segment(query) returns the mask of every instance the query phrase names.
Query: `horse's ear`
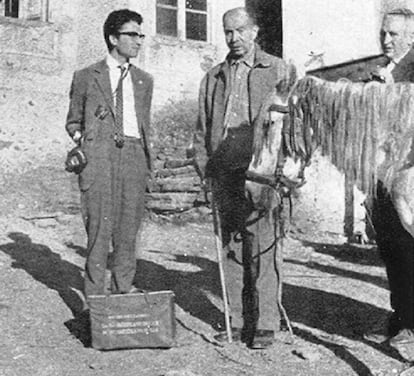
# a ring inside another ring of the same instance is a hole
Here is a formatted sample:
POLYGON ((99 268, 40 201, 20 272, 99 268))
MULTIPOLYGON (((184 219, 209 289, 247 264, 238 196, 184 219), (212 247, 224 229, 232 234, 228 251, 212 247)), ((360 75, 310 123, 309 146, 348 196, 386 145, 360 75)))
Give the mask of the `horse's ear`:
POLYGON ((285 95, 287 96, 296 82, 297 78, 297 71, 295 66, 293 63, 289 62, 286 67, 285 69, 286 69, 283 73, 284 75, 282 79, 277 83, 276 87, 276 91, 281 95, 285 95))
POLYGON ((290 60, 288 64, 288 69, 289 85, 288 85, 290 90, 296 82, 298 77, 296 67, 291 60, 290 60))

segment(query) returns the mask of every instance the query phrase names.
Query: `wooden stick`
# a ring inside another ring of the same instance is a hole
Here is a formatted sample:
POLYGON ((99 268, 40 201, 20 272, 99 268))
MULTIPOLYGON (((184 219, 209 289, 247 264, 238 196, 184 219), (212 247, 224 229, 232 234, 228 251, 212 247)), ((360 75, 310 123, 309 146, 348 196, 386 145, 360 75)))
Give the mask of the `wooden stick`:
POLYGON ((232 336, 232 332, 230 322, 230 311, 228 301, 224 270, 223 259, 222 233, 221 228, 221 223, 219 215, 218 207, 213 194, 211 200, 213 215, 214 230, 215 240, 219 270, 221 285, 223 297, 223 302, 225 318, 225 324, 228 341, 229 344, 233 342, 232 336))

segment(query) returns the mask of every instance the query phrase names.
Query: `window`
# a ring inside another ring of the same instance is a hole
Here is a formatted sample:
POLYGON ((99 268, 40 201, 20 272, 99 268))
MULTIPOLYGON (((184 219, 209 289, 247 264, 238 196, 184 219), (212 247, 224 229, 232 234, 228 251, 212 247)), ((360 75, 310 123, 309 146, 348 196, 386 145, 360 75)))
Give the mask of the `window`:
POLYGON ((48 0, 0 0, 0 15, 7 17, 22 19, 48 21, 48 0))
POLYGON ((206 0, 186 0, 186 35, 187 39, 199 40, 203 41, 207 41, 207 7, 206 0))
POLYGON ((177 37, 178 35, 177 25, 178 11, 178 6, 177 4, 178 0, 157 0, 157 7, 156 30, 157 34, 159 34, 177 37))
POLYGON ((165 35, 174 37, 178 37, 181 39, 187 39, 199 41, 208 41, 208 9, 207 0, 157 0, 156 7, 156 30, 157 34, 165 35))
POLYGON ((16 18, 18 17, 19 9, 19 2, 15 0, 16 1, 10 0, 5 0, 4 9, 4 15, 7 17, 11 17, 16 18))

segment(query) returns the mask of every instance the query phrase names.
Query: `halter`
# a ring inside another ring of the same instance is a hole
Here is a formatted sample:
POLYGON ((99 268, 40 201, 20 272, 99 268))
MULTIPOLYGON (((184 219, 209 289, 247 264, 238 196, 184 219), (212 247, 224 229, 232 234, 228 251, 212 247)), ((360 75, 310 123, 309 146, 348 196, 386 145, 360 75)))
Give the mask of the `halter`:
MULTIPOLYGON (((297 180, 293 180, 283 175, 283 171, 286 161, 286 154, 284 149, 287 149, 288 154, 292 155, 292 153, 285 138, 286 131, 284 122, 282 133, 283 134, 281 146, 279 152, 275 173, 272 175, 261 174, 248 170, 245 172, 246 180, 252 181, 261 184, 267 185, 274 189, 280 193, 283 193, 283 196, 288 194, 293 189, 301 187, 305 184, 304 173, 305 163, 301 163, 301 167, 298 175, 299 179, 297 180)), ((269 107, 269 111, 272 111, 284 114, 284 120, 290 113, 289 105, 273 104, 269 107)))

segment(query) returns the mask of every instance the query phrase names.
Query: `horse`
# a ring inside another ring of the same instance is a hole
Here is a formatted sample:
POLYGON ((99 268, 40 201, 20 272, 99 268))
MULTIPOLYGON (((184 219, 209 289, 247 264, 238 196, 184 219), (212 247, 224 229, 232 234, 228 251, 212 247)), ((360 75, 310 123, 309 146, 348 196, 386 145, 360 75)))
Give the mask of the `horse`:
MULTIPOLYGON (((350 178, 367 197, 368 219, 375 215, 379 195, 389 197, 403 229, 414 239, 414 85, 406 83, 384 84, 376 82, 364 83, 355 83, 345 80, 330 82, 311 76, 307 76, 297 81, 290 79, 275 89, 263 106, 263 111, 269 111, 268 121, 255 126, 252 160, 246 173, 246 193, 257 208, 271 218, 274 226, 274 266, 278 275, 277 296, 279 309, 290 329, 289 320, 281 302, 282 292, 283 257, 281 247, 283 236, 283 195, 304 183, 304 173, 316 149, 320 149, 340 171, 350 178)), ((375 226, 381 233, 377 235, 377 241, 385 238, 392 243, 386 246, 393 248, 393 235, 386 226, 375 226)), ((389 213, 377 209, 377 217, 389 213)))
MULTIPOLYGON (((412 289, 414 278, 413 266, 414 260, 414 91, 414 85, 407 83, 384 84, 375 82, 365 83, 354 83, 344 80, 329 82, 313 77, 306 77, 297 83, 291 93, 289 101, 290 138, 292 151, 300 156, 303 147, 310 155, 315 148, 319 147, 325 156, 366 194, 367 219, 372 223, 380 255, 385 264, 390 292, 390 302, 393 310, 388 320, 388 334, 397 338, 411 330, 414 319, 413 315, 414 293, 412 289)), ((411 347, 407 347, 397 340, 389 343, 406 359, 412 361, 414 357, 411 347)))
POLYGON ((287 74, 278 83, 274 89, 268 96, 262 105, 258 118, 262 121, 254 126, 252 157, 246 172, 247 178, 245 188, 246 194, 254 205, 257 210, 271 211, 280 200, 281 196, 288 194, 293 188, 297 188, 304 184, 304 168, 309 164, 310 156, 298 147, 291 149, 290 125, 289 120, 289 99, 291 91, 295 86, 297 77, 294 65, 289 65, 287 74))
POLYGON ((296 71, 294 65, 289 65, 286 73, 266 99, 262 105, 258 117, 259 121, 254 124, 252 156, 246 172, 245 194, 254 209, 247 222, 256 223, 262 227, 262 231, 256 231, 262 237, 264 228, 271 232, 271 236, 261 240, 263 244, 261 253, 268 268, 274 269, 272 273, 268 270, 268 274, 275 274, 276 276, 270 279, 271 283, 275 283, 276 294, 272 294, 273 299, 276 298, 280 319, 284 321, 291 335, 293 336, 292 327, 282 303, 282 288, 283 278, 282 271, 283 267, 282 244, 285 233, 285 223, 283 213, 284 197, 289 197, 290 192, 304 184, 304 178, 303 171, 309 160, 304 153, 298 156, 300 148, 295 148, 295 155, 290 147, 289 109, 288 104, 290 93, 297 80, 296 71))

